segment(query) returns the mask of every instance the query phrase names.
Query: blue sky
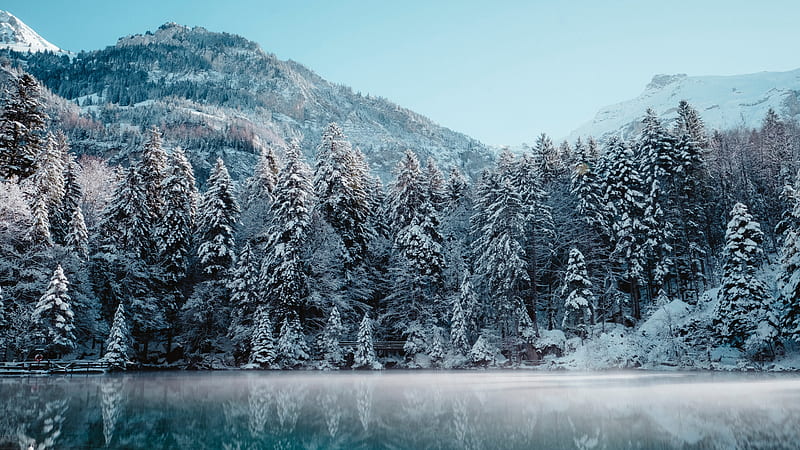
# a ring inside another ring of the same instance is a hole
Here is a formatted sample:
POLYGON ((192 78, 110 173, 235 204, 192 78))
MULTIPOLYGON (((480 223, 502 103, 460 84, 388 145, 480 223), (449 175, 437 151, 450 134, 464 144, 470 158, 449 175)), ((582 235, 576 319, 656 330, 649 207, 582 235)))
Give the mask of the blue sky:
POLYGON ((717 75, 790 70, 800 67, 798 58, 800 2, 718 0, 606 1, 375 1, 141 0, 132 1, 86 0, 5 0, 0 7, 10 11, 53 43, 71 51, 98 49, 115 43, 118 37, 152 30, 169 21, 242 35, 283 59, 299 61, 329 80, 348 85, 363 93, 379 95, 425 115, 443 125, 493 144, 529 143, 542 131, 559 138, 593 117, 598 108, 637 96, 655 73, 687 73, 691 75, 717 75))

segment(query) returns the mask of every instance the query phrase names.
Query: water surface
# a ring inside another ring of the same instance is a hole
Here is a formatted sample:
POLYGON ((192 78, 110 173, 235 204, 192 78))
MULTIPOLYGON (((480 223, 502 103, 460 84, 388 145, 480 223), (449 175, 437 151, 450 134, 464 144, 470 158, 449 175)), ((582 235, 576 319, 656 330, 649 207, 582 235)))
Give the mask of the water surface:
POLYGON ((185 372, 59 377, 0 378, 0 448, 176 448, 195 449, 304 448, 531 448, 554 449, 680 448, 799 448, 800 440, 800 375, 623 372, 592 374, 528 372, 389 372, 382 373, 256 372, 189 373, 185 372))

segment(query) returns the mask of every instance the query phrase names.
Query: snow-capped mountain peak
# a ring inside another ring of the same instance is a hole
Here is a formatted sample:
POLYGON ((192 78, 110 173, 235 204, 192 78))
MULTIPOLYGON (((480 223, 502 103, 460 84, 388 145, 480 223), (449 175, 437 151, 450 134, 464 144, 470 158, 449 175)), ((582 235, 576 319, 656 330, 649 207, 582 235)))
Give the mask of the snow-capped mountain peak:
POLYGON ((0 10, 0 49, 8 49, 20 52, 41 52, 50 51, 55 53, 64 54, 69 53, 46 40, 19 19, 9 12, 0 10))
POLYGON ((709 129, 730 129, 742 126, 754 129, 760 125, 770 107, 783 117, 792 118, 800 116, 800 69, 784 72, 765 72, 728 76, 689 76, 685 74, 669 75, 656 75, 637 98, 601 108, 593 120, 583 125, 571 133, 568 139, 572 142, 579 137, 593 136, 601 140, 615 134, 628 138, 635 136, 641 128, 640 122, 647 108, 652 108, 667 124, 675 118, 679 101, 686 100, 697 109, 709 129))

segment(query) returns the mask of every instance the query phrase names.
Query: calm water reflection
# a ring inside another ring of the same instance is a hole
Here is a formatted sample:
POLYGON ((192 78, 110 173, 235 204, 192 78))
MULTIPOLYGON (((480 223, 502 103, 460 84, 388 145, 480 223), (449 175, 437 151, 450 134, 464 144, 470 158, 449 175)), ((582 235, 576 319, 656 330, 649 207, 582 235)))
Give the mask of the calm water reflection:
POLYGON ((215 448, 234 449, 265 448, 523 448, 563 449, 673 448, 798 448, 800 441, 800 377, 793 375, 671 374, 636 373, 568 374, 516 372, 256 373, 183 373, 0 379, 0 448, 215 448))

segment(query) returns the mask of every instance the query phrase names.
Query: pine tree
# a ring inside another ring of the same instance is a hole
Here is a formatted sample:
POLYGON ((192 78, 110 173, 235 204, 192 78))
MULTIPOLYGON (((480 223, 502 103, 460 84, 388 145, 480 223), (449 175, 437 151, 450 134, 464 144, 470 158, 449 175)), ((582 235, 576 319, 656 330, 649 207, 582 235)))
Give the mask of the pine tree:
POLYGON ((317 147, 316 164, 313 183, 314 191, 318 202, 316 206, 325 221, 332 226, 343 248, 344 266, 345 271, 349 272, 363 263, 366 258, 368 244, 373 233, 370 224, 370 204, 367 184, 368 180, 368 169, 362 153, 353 149, 340 128, 331 122, 323 135, 321 144, 317 147))
POLYGON ((595 299, 592 289, 592 284, 588 276, 586 265, 583 254, 574 247, 569 254, 569 260, 561 293, 565 297, 565 314, 562 323, 562 327, 585 337, 586 333, 586 326, 591 323, 592 311, 595 299))
POLYGON ((460 356, 466 356, 471 347, 470 347, 467 336, 467 320, 460 299, 456 298, 453 302, 451 320, 450 324, 451 328, 450 335, 450 345, 455 355, 460 356))
POLYGON ((360 324, 357 339, 357 346, 354 358, 353 368, 373 369, 374 370, 383 368, 376 356, 373 344, 373 325, 368 313, 366 313, 360 324))
POLYGON ((265 146, 261 148, 259 159, 255 167, 253 175, 245 180, 240 196, 241 202, 241 231, 245 240, 249 240, 259 247, 263 246, 269 224, 271 220, 270 210, 274 197, 274 192, 277 185, 277 179, 280 168, 278 159, 272 146, 265 146))
POLYGON ((800 344, 800 225, 800 175, 800 170, 793 186, 786 186, 785 192, 791 203, 787 227, 781 252, 781 269, 778 275, 779 303, 782 309, 780 328, 784 336, 800 344))
POLYGON ((249 350, 248 342, 253 333, 258 320, 258 309, 267 305, 262 304, 263 300, 260 296, 259 284, 260 268, 259 262, 255 255, 249 242, 245 242, 237 258, 235 267, 231 275, 231 280, 228 287, 231 293, 231 322, 228 330, 228 334, 234 347, 236 353, 245 353, 249 350))
POLYGON ((31 320, 34 325, 36 339, 51 352, 59 356, 72 351, 76 346, 76 339, 74 333, 74 315, 71 304, 71 300, 68 294, 68 282, 60 264, 54 272, 47 289, 36 305, 31 316, 31 320))
POLYGON ((284 318, 281 328, 277 346, 277 359, 283 368, 294 368, 299 366, 306 362, 310 359, 308 346, 305 339, 299 319, 296 314, 290 314, 289 317, 284 318))
POLYGON ((65 245, 75 255, 84 260, 88 258, 89 250, 89 241, 88 232, 80 206, 77 206, 73 212, 69 222, 68 233, 65 238, 65 245))
MULTIPOLYGON (((160 190, 163 194, 163 200, 160 205, 162 213, 160 221, 155 226, 156 241, 158 245, 159 259, 171 283, 178 285, 187 275, 192 242, 192 236, 197 208, 197 191, 192 167, 181 148, 175 148, 170 156, 169 165, 166 169, 160 190)), ((224 212, 234 214, 235 208, 224 212)))
POLYGON ((473 365, 480 367, 488 367, 494 365, 496 361, 497 348, 493 346, 485 336, 484 334, 481 334, 472 347, 469 353, 469 358, 473 365))
POLYGON ((431 360, 433 367, 439 367, 444 359, 445 355, 444 343, 443 343, 440 331, 437 326, 432 330, 431 343, 428 353, 431 360))
POLYGON ((231 179, 222 159, 218 159, 214 168, 207 182, 208 188, 200 201, 197 212, 198 256, 200 268, 204 278, 211 280, 224 278, 233 261, 235 253, 234 236, 234 229, 239 211, 238 205, 235 198, 231 179))
POLYGON ((13 176, 21 180, 32 175, 36 169, 36 159, 44 145, 46 124, 48 117, 44 111, 41 101, 39 84, 30 74, 24 74, 14 81, 15 85, 13 89, 5 92, 4 106, 0 115, 0 176, 10 180, 13 176))
POLYGON ((345 331, 338 308, 335 305, 331 310, 327 323, 323 331, 321 339, 321 343, 323 358, 323 365, 327 368, 338 368, 344 363, 344 352, 339 343, 345 331))
POLYGON ((390 188, 387 201, 387 216, 392 230, 396 233, 409 225, 417 214, 418 209, 425 199, 426 193, 424 179, 417 156, 409 149, 398 163, 395 169, 395 179, 390 188))
POLYGON ((110 332, 105 344, 105 353, 102 360, 107 362, 113 367, 124 369, 129 361, 131 356, 130 345, 130 333, 127 326, 123 304, 120 303, 116 311, 110 332))
POLYGON ((159 241, 161 235, 156 232, 163 220, 164 210, 164 203, 168 195, 164 190, 165 179, 168 175, 167 170, 167 155, 162 146, 162 136, 158 128, 154 127, 149 130, 142 154, 140 163, 141 169, 141 180, 144 185, 145 193, 145 204, 146 210, 143 215, 149 220, 148 227, 149 232, 146 259, 150 264, 158 261, 159 250, 164 244, 159 241))
POLYGON ((443 175, 433 158, 428 158, 423 175, 425 190, 425 195, 429 202, 437 211, 441 211, 445 203, 446 197, 447 196, 446 183, 443 175))
POLYGON ((480 188, 474 225, 474 232, 477 237, 474 243, 474 253, 476 257, 476 274, 481 277, 485 292, 491 293, 492 305, 487 310, 502 336, 512 333, 511 317, 519 305, 520 293, 524 290, 529 279, 525 250, 524 251, 526 214, 520 195, 510 181, 495 174, 487 177, 480 188))
POLYGON ((101 244, 114 254, 117 250, 128 251, 137 258, 143 258, 147 250, 150 219, 146 214, 146 192, 141 176, 141 168, 135 164, 124 171, 117 183, 111 199, 104 211, 100 227, 101 237, 101 244))
POLYGON ((272 223, 268 234, 267 251, 261 270, 261 281, 264 293, 280 318, 290 312, 302 316, 309 293, 308 280, 308 266, 305 256, 306 247, 311 220, 312 194, 308 167, 303 160, 296 142, 287 149, 285 165, 279 174, 272 211, 272 223))
POLYGON ((766 286, 756 277, 756 272, 762 261, 763 251, 761 247, 764 237, 759 225, 748 212, 745 205, 737 203, 731 212, 731 219, 727 226, 726 235, 726 245, 723 252, 724 261, 718 308, 716 312, 715 324, 717 331, 723 342, 742 348, 745 342, 753 333, 767 307, 768 294, 766 286))
POLYGON ((260 308, 257 313, 251 341, 252 342, 249 360, 250 364, 254 364, 266 369, 272 367, 276 360, 276 344, 273 335, 272 324, 269 317, 269 314, 266 308, 260 308))

